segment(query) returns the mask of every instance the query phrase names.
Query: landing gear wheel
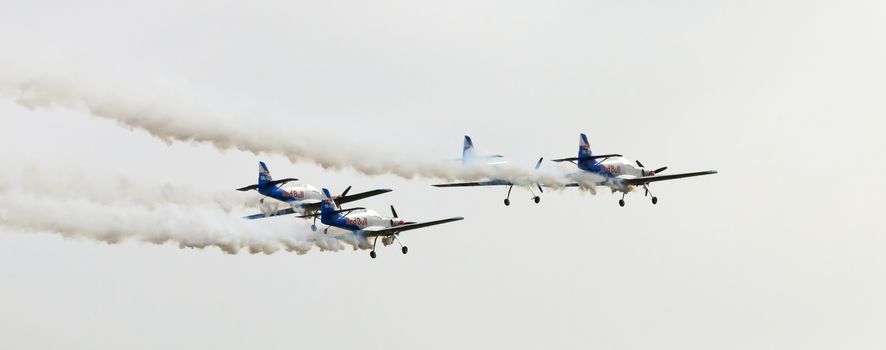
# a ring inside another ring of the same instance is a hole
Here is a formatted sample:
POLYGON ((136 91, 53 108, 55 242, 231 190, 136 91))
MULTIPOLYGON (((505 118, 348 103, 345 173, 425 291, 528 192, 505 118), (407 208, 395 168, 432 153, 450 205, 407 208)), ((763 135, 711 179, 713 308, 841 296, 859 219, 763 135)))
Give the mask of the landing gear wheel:
POLYGON ((375 251, 371 251, 370 253, 370 257, 373 259, 377 258, 376 257, 376 253, 375 251))
POLYGON ((314 232, 318 231, 317 230, 317 226, 315 225, 311 225, 311 230, 314 232))
POLYGON ((504 202, 505 205, 508 206, 510 205, 510 201, 509 199, 505 199, 504 202))
POLYGON ((401 250, 403 254, 407 254, 408 250, 408 247, 407 246, 403 246, 401 249, 401 250))
POLYGON ((534 197, 533 199, 536 204, 540 203, 540 197, 538 196, 534 197))
POLYGON ((653 197, 652 199, 652 203, 655 204, 657 204, 658 200, 657 197, 653 197))
POLYGON ((625 205, 625 201, 622 199, 623 200, 619 200, 619 205, 622 207, 626 206, 625 205))

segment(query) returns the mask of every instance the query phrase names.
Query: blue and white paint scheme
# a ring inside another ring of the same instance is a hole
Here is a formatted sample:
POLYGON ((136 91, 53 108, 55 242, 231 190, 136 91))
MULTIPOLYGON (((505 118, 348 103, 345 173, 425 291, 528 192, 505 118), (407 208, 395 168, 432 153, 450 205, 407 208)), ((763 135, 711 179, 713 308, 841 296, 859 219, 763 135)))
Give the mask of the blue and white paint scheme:
POLYGON ((625 206, 624 195, 642 186, 646 197, 652 195, 652 203, 657 205, 658 199, 649 190, 650 183, 660 181, 705 175, 716 174, 715 170, 660 176, 657 175, 666 170, 667 166, 654 169, 646 168, 640 161, 632 161, 619 154, 594 155, 590 148, 589 142, 586 134, 582 133, 579 139, 578 157, 557 159, 553 162, 571 162, 577 165, 581 172, 569 175, 577 182, 565 185, 568 187, 585 187, 591 189, 595 186, 607 186, 614 192, 622 192, 622 197, 619 202, 620 206, 625 206), (587 174, 595 175, 591 181, 587 181, 587 174))
MULTIPOLYGON (((318 212, 325 197, 322 191, 308 184, 283 185, 299 180, 294 178, 287 178, 274 181, 266 164, 260 160, 259 164, 258 183, 237 189, 239 191, 255 190, 267 198, 261 198, 259 205, 262 213, 244 217, 248 219, 258 219, 273 216, 292 214, 304 215, 318 212), (279 209, 281 203, 289 206, 289 208, 279 209), (265 199, 273 199, 274 201, 265 199)), ((389 192, 391 189, 379 189, 347 196, 350 186, 342 194, 336 197, 340 204, 351 202, 389 192)), ((316 226, 311 227, 316 231, 316 226)))
MULTIPOLYGON (((330 227, 342 229, 350 232, 360 248, 371 248, 370 257, 376 258, 375 250, 378 239, 382 237, 382 243, 386 246, 391 244, 395 241, 400 244, 402 253, 406 254, 409 250, 402 242, 399 237, 400 232, 457 221, 463 220, 463 217, 456 217, 440 220, 419 223, 407 221, 399 217, 395 209, 391 206, 392 216, 383 216, 374 211, 363 208, 337 209, 338 205, 328 189, 322 189, 324 195, 319 216, 322 224, 328 225, 323 232, 327 234, 330 227)), ((302 216, 303 217, 315 217, 319 214, 302 216)))
MULTIPOLYGON (((512 190, 515 186, 526 188, 532 195, 531 199, 536 203, 540 203, 541 197, 535 194, 533 187, 535 187, 542 193, 544 192, 541 185, 532 183, 524 184, 517 184, 511 181, 503 179, 490 179, 484 181, 438 184, 432 185, 436 187, 466 187, 489 186, 508 186, 508 192, 503 204, 510 206, 510 197, 512 190)), ((475 153, 473 142, 470 136, 465 135, 461 163, 470 166, 494 166, 507 163, 507 160, 501 155, 483 156, 479 156, 475 153)), ((540 158, 535 166, 535 170, 539 168, 544 158, 540 158)))

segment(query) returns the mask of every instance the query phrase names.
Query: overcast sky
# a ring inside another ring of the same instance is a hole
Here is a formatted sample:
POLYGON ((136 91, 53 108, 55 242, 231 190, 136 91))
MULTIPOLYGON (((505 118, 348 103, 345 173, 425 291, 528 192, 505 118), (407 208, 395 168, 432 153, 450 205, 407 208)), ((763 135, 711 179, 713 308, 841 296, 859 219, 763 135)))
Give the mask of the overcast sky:
MULTIPOLYGON (((274 177, 296 177, 316 186, 395 189, 392 193, 360 202, 385 214, 392 203, 401 215, 417 221, 464 215, 464 221, 402 234, 410 254, 386 246, 374 261, 363 251, 227 255, 217 248, 198 250, 129 241, 116 245, 6 227, 0 229, 0 349, 302 348, 437 349, 467 348, 740 349, 881 349, 886 347, 886 280, 883 161, 886 92, 886 6, 882 1, 591 1, 562 2, 490 1, 254 1, 247 4, 228 1, 47 1, 7 2, 0 16, 0 79, 21 71, 81 74, 95 80, 111 80, 136 90, 163 79, 183 83, 201 95, 222 96, 238 106, 244 134, 284 133, 325 140, 317 149, 338 144, 363 146, 374 152, 444 160, 460 157, 463 134, 471 134, 480 152, 503 154, 531 166, 535 159, 575 156, 580 131, 588 134, 595 153, 620 153, 671 173, 715 169, 719 175, 654 184, 659 203, 654 206, 640 193, 629 194, 623 209, 611 193, 547 192, 537 206, 527 191, 514 189, 511 207, 502 206, 505 188, 439 189, 433 179, 362 175, 349 168, 335 171, 273 155, 218 150, 206 144, 168 143, 77 109, 27 109, 8 96, 0 97, 0 162, 79 168, 90 174, 120 174, 149 183, 160 181, 225 191, 255 183, 257 160, 267 160, 274 177)), ((305 226, 291 218, 275 218, 296 230, 305 226)))

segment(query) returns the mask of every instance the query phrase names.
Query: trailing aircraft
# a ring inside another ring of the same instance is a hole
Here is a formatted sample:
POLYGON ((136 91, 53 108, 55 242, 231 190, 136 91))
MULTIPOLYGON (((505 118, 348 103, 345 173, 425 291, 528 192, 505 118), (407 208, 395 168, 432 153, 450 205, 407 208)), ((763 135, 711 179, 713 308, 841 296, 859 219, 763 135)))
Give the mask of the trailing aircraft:
MULTIPOLYGON (((309 184, 283 185, 299 180, 294 178, 286 178, 273 181, 268 168, 264 162, 259 162, 259 169, 258 184, 238 188, 237 191, 246 191, 255 190, 264 196, 260 201, 261 213, 247 216, 243 218, 251 220, 275 216, 294 214, 304 215, 318 212, 325 197, 321 191, 309 184), (278 210, 278 202, 284 203, 290 207, 278 210)), ((347 195, 351 188, 349 185, 336 199, 339 204, 343 204, 393 191, 390 189, 378 189, 351 195, 347 195)), ((317 231, 316 222, 312 226, 312 230, 317 231)))
MULTIPOLYGON (((508 191, 503 203, 507 206, 511 205, 510 198, 511 192, 514 186, 523 187, 529 190, 533 195, 532 199, 535 203, 539 203, 541 199, 540 196, 536 195, 532 188, 534 186, 542 193, 544 192, 540 184, 530 183, 520 184, 504 179, 490 179, 485 181, 439 184, 435 184, 434 187, 466 187, 489 186, 508 186, 508 191)), ((492 166, 503 164, 507 162, 502 155, 484 156, 478 156, 476 154, 472 140, 469 136, 465 135, 464 140, 463 154, 461 160, 463 164, 476 166, 478 165, 483 166, 487 165, 492 166)), ((536 164, 535 169, 539 168, 544 158, 540 158, 536 164)))
POLYGON ((351 232, 361 248, 367 248, 371 246, 370 257, 374 259, 376 255, 375 251, 377 242, 380 236, 384 246, 390 245, 395 241, 400 245, 403 255, 408 252, 407 246, 403 244, 399 237, 400 232, 426 227, 462 220, 463 216, 426 222, 410 222, 399 217, 395 209, 391 206, 392 216, 388 217, 364 208, 336 209, 338 205, 328 189, 323 188, 324 200, 322 201, 320 214, 312 214, 300 216, 301 218, 320 217, 322 223, 329 226, 323 230, 326 235, 330 227, 335 227, 351 232), (370 246, 369 239, 373 240, 370 246))
MULTIPOLYGON (((607 186, 614 192, 622 192, 622 197, 619 201, 620 206, 625 206, 624 198, 626 194, 640 188, 644 188, 644 196, 652 195, 651 202, 656 205, 659 199, 651 193, 649 187, 652 182, 714 174, 718 172, 713 170, 660 176, 659 174, 666 170, 667 166, 654 169, 647 168, 639 161, 632 161, 619 154, 594 155, 591 151, 587 137, 583 132, 580 137, 578 157, 557 159, 552 162, 571 162, 584 172, 571 175, 572 179, 581 179, 586 172, 597 176, 590 184, 592 186, 607 186)), ((590 187, 587 181, 568 184, 564 187, 590 187)))

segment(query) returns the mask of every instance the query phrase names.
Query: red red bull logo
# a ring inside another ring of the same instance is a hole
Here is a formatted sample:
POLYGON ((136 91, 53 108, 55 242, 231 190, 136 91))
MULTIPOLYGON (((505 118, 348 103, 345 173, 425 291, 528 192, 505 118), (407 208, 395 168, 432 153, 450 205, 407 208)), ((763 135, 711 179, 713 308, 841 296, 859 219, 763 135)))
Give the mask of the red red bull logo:
POLYGON ((303 191, 288 190, 284 190, 283 192, 285 196, 292 198, 299 199, 304 199, 305 195, 303 191))
POLYGON ((368 226, 368 218, 362 217, 363 218, 358 217, 356 218, 346 218, 346 223, 349 225, 354 225, 359 227, 363 227, 368 226))
POLYGON ((602 165, 602 170, 611 174, 619 174, 621 173, 620 166, 616 165, 602 165))

